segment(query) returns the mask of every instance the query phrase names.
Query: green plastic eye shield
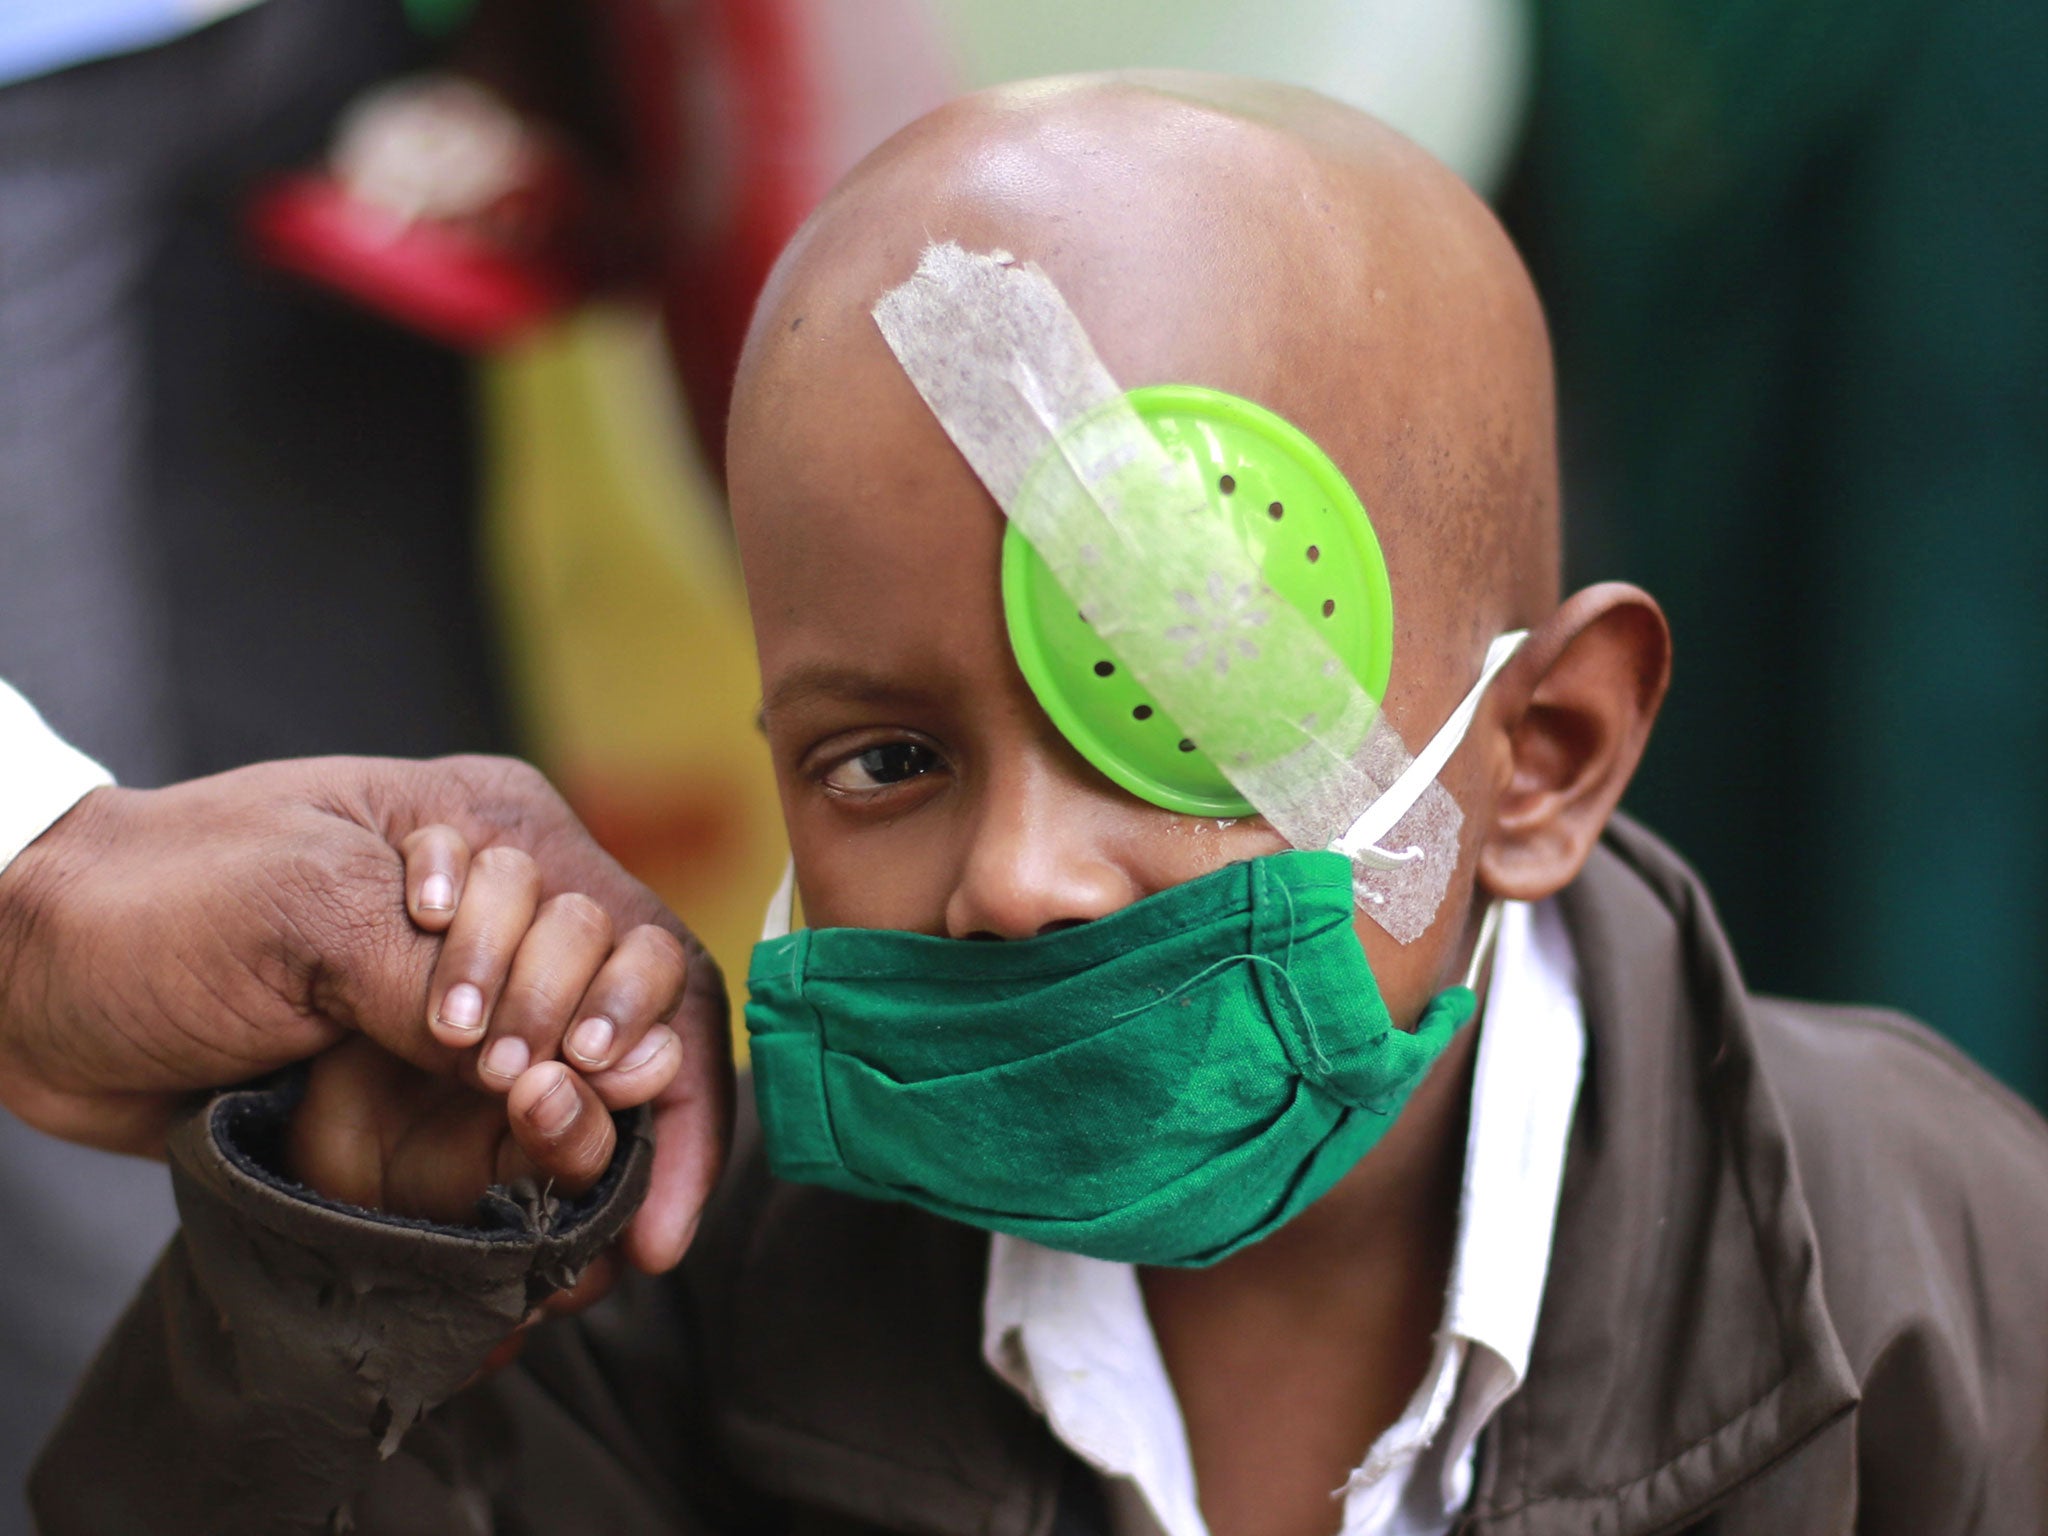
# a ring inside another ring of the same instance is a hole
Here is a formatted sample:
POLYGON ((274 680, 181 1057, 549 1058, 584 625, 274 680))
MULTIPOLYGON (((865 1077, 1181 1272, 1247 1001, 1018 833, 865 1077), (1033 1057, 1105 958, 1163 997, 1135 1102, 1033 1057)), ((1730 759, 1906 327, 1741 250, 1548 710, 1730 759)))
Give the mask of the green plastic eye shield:
POLYGON ((1384 561, 1363 509, 1325 454, 1286 422, 1240 398, 1184 386, 1124 391, 1043 267, 1005 251, 970 252, 953 240, 927 244, 912 275, 877 299, 871 314, 899 364, 1016 531, 1005 564, 1006 615, 1021 667, 1050 716, 1094 765, 1145 798, 1189 814, 1259 814, 1294 848, 1342 851, 1353 860, 1360 908, 1399 943, 1415 942, 1436 918, 1458 864, 1462 812, 1435 777, 1490 679, 1523 636, 1498 636, 1471 695, 1418 759, 1379 709, 1391 665, 1392 606, 1384 561))
MULTIPOLYGON (((1228 517, 1271 591, 1317 626, 1368 697, 1384 697, 1392 660, 1393 606, 1385 561, 1364 506, 1334 463, 1307 435, 1271 411, 1238 396, 1194 385, 1160 385, 1131 390, 1123 397, 1166 452, 1194 462, 1213 508, 1228 517)), ((1013 521, 1005 537, 1001 581, 1009 638, 1024 675, 1042 707, 1076 749, 1111 780, 1149 802, 1183 814, 1236 818, 1254 809, 1207 754, 1122 666, 1113 640, 1101 634, 1013 521)), ((1234 637, 1218 633, 1209 643, 1227 648, 1234 637)))

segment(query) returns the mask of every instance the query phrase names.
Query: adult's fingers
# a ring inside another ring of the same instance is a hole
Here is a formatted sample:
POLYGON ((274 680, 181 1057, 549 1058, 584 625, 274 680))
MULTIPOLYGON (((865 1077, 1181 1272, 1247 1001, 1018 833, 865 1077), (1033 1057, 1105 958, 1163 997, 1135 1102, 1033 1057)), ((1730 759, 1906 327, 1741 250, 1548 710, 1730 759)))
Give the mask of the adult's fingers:
POLYGON ((402 840, 399 848, 404 858, 407 908, 412 919, 424 932, 441 933, 453 922, 471 863, 471 846, 453 827, 439 823, 413 831, 402 840))
POLYGON ((531 925, 540 898, 540 879, 534 860, 521 850, 500 846, 485 849, 473 859, 463 900, 445 937, 429 990, 428 1016, 434 1037, 450 1048, 463 1049, 482 1040, 520 943, 531 925))
POLYGON ((682 1000, 690 961, 682 941, 666 929, 648 924, 627 932, 595 978, 577 1008, 577 1020, 564 1042, 563 1055, 580 1070, 593 1075, 630 1061, 639 1064, 647 1057, 639 1050, 648 1031, 675 1012, 682 1000))
MULTIPOLYGON (((323 823, 362 829, 367 839, 328 838, 351 849, 343 869, 326 860, 279 897, 279 909, 293 914, 289 960, 309 977, 293 1001, 301 1035, 315 1035, 306 1020, 359 1028, 421 1066, 446 1071, 454 1054, 472 1050, 485 1034, 482 1020, 469 1021, 478 997, 465 991, 448 1023, 441 1005, 455 982, 438 968, 451 962, 439 941, 415 923, 417 898, 405 889, 403 862, 392 852, 414 834, 441 825, 452 829, 472 852, 471 868, 458 902, 458 915, 473 906, 477 863, 493 848, 530 856, 538 875, 540 900, 572 891, 594 898, 610 916, 616 934, 650 923, 682 936, 682 926, 649 890, 603 852, 540 771, 511 758, 458 756, 426 762, 339 758, 243 771, 314 784, 323 823)), ((279 1060, 307 1054, 332 1041, 330 1035, 279 1047, 279 1060)), ((262 1039, 269 1046, 290 1033, 271 1023, 262 1039)))
POLYGON ((492 1012, 487 1041, 475 1059, 480 1084, 498 1091, 507 1090, 530 1065, 554 1058, 595 975, 600 974, 612 949, 612 926, 603 908, 588 896, 572 892, 545 900, 519 945, 497 1006, 492 1012))
POLYGON ((550 1061, 531 1067, 513 1086, 506 1100, 508 1122, 519 1148, 543 1177, 555 1181, 572 1193, 579 1193, 595 1184, 609 1166, 617 1139, 612 1119, 588 1083, 562 1063, 550 1061))
POLYGON ((167 1132, 182 1112, 183 1096, 165 1093, 77 1093, 55 1088, 27 1073, 16 1071, 0 1052, 0 1101, 28 1126, 55 1138, 132 1156, 165 1160, 167 1132))
POLYGON ((477 851, 504 844, 530 853, 539 867, 543 898, 574 890, 589 895, 606 908, 618 933, 649 921, 680 931, 680 925, 653 894, 600 848, 546 778, 531 765, 508 757, 460 756, 400 765, 404 774, 383 777, 356 810, 363 823, 396 844, 414 829, 441 822, 454 827, 477 851))
POLYGON ((686 1251, 706 1203, 722 1172, 732 1136, 734 1077, 723 977, 701 952, 694 952, 685 998, 674 1024, 682 1060, 676 1074, 654 1106, 655 1151, 648 1195, 621 1241, 626 1258, 645 1273, 659 1273, 673 1267, 686 1251))

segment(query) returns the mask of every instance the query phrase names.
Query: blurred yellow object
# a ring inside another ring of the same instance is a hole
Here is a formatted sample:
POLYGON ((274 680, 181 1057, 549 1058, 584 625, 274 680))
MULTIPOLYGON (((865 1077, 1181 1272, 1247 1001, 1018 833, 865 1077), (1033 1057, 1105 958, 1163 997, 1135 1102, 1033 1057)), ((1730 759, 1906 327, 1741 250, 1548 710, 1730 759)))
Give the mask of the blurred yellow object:
POLYGON ((601 842, 688 921, 739 986, 764 906, 781 872, 786 846, 764 742, 755 727, 759 674, 721 495, 691 456, 661 337, 651 314, 594 306, 552 325, 482 363, 487 473, 485 557, 496 592, 511 680, 530 754, 549 772, 601 842))

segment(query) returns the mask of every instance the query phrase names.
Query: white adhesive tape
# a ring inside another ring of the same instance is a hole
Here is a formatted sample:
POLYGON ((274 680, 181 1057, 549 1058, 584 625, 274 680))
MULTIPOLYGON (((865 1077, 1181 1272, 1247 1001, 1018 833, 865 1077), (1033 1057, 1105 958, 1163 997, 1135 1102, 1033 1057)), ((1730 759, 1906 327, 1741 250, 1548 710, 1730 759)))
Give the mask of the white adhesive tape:
POLYGON ((905 372, 1004 512, 1033 546, 1118 660, 1288 842, 1303 849, 1335 846, 1353 857, 1359 905, 1399 942, 1413 942, 1433 921, 1457 862, 1462 816, 1455 802, 1408 751, 1371 698, 1306 618, 1271 590, 1226 513, 1212 505, 1193 460, 1166 451, 1128 403, 1070 308, 1042 269, 1003 253, 977 254, 948 241, 928 246, 914 276, 878 301, 873 316, 905 372), (1359 837, 1362 816, 1374 810, 1389 824, 1373 837, 1359 837))

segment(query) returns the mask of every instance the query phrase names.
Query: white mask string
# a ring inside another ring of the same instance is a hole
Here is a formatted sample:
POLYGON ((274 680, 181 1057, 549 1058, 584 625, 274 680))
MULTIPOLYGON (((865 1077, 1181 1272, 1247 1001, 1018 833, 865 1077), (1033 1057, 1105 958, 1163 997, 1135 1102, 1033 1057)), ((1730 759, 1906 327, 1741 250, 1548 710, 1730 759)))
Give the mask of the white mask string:
POLYGON ((1488 903, 1465 976, 1463 986, 1477 994, 1479 990, 1479 981, 1490 959, 1496 943, 1504 902, 1498 897, 1488 903))
POLYGON ((760 941, 766 942, 787 936, 793 929, 795 898, 795 880, 793 856, 786 860, 785 867, 779 882, 766 907, 760 941))
POLYGON ((1527 629, 1501 634, 1490 645, 1478 679, 1441 728, 1394 781, 1329 847, 1368 868, 1385 870, 1396 868, 1424 858, 1423 849, 1413 845, 1398 851, 1377 846, 1430 787, 1463 740, 1489 685, 1528 637, 1527 629))

